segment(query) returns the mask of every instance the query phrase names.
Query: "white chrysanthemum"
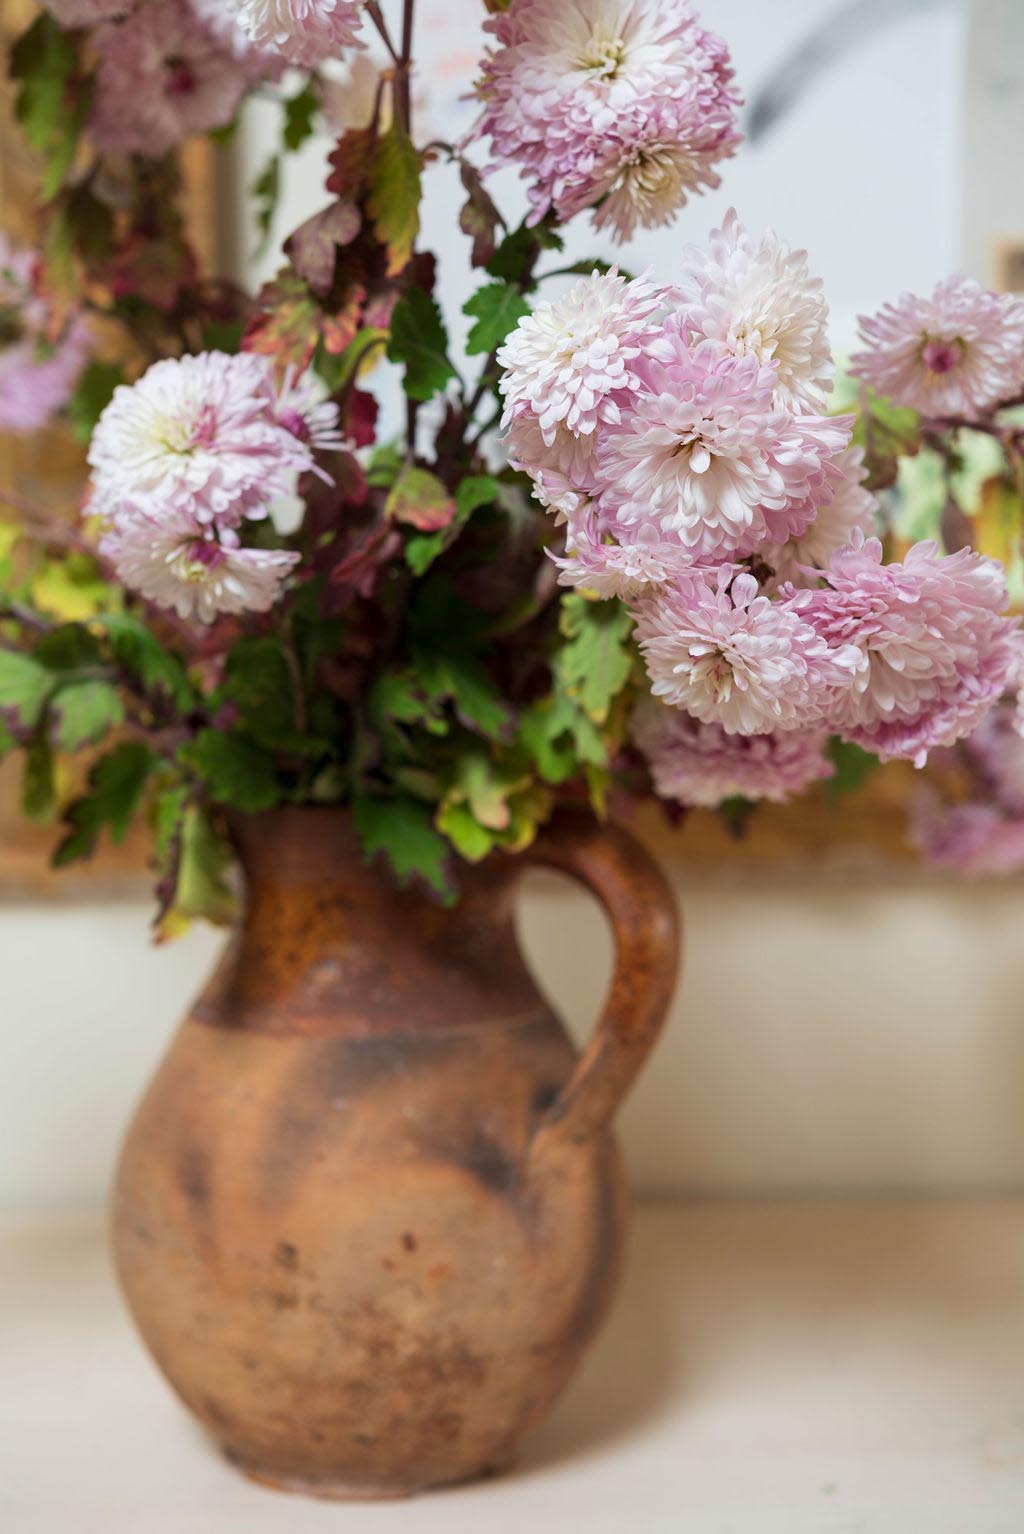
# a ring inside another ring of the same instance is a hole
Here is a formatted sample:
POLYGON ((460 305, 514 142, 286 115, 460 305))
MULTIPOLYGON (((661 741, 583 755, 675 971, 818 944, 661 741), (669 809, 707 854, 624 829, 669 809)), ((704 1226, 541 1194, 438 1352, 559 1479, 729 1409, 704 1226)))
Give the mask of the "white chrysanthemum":
POLYGON ((863 485, 864 453, 860 447, 850 447, 835 461, 842 478, 831 500, 817 508, 813 521, 804 533, 779 545, 766 547, 758 551, 758 558, 773 570, 777 582, 788 581, 799 587, 815 580, 813 572, 827 569, 834 555, 860 532, 867 539, 877 531, 878 501, 863 485))
POLYGON ((706 723, 719 725, 727 734, 760 735, 782 730, 823 728, 839 695, 849 690, 865 663, 855 646, 829 647, 813 628, 788 606, 759 594, 757 580, 725 567, 718 572, 715 590, 702 574, 643 598, 636 606, 637 633, 655 696, 706 723))
POLYGON ((721 229, 712 232, 707 251, 691 246, 684 254, 684 268, 677 290, 694 336, 722 342, 737 355, 754 354, 762 364, 773 363, 777 374, 776 402, 789 407, 820 409, 832 387, 834 365, 828 339, 828 309, 821 280, 810 276, 806 251, 792 251, 770 230, 756 241, 740 221, 734 209, 729 211, 721 229))
POLYGON ((362 46, 359 36, 363 7, 357 0, 236 0, 239 26, 259 49, 279 51, 289 62, 301 67, 312 68, 339 56, 348 48, 362 46))
POLYGON ((614 271, 583 278, 559 299, 538 305, 534 312, 522 319, 499 352, 496 360, 505 371, 500 387, 506 402, 505 427, 526 408, 536 416, 546 443, 551 446, 560 427, 578 436, 592 436, 599 424, 619 424, 624 402, 636 385, 633 364, 644 351, 659 354, 657 332, 649 321, 663 299, 663 291, 644 279, 628 281, 614 271))
POLYGON ((284 72, 288 62, 277 52, 258 48, 240 25, 237 0, 189 0, 192 9, 225 50, 234 57, 254 81, 268 80, 277 81, 284 72))
POLYGON ((247 516, 262 516, 275 496, 289 492, 296 473, 313 467, 310 449, 276 420, 272 370, 267 359, 252 354, 230 355, 214 352, 157 362, 134 386, 119 386, 96 427, 89 453, 94 492, 89 511, 112 517, 121 502, 141 504, 151 511, 181 509, 200 522, 232 526, 247 516))
POLYGON ((119 509, 114 528, 101 542, 101 550, 127 588, 158 607, 174 611, 183 619, 195 618, 206 624, 223 614, 240 615, 267 612, 278 599, 284 581, 300 560, 297 553, 236 547, 218 540, 209 529, 201 528, 183 511, 157 517, 130 506, 119 509))

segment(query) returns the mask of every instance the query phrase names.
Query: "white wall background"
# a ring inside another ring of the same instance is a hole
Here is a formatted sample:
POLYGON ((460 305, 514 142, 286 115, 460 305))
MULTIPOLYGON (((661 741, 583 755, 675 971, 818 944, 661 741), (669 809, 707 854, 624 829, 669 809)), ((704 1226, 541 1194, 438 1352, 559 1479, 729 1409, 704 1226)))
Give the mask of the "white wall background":
MULTIPOLYGON (((665 1041, 623 1118, 634 1178, 645 1189, 706 1193, 991 1188, 1024 1184, 1024 884, 960 886, 948 881, 910 878, 897 885, 827 878, 809 882, 782 876, 752 880, 720 878, 684 890, 690 948, 686 982, 665 1041)), ((1024 138, 1024 8, 1018 0, 935 1, 846 57, 801 99, 773 137, 728 165, 722 193, 694 204, 676 230, 645 240, 641 258, 668 276, 682 240, 700 239, 733 201, 753 228, 773 222, 792 242, 806 244, 833 297, 838 345, 850 341, 853 315, 905 287, 924 288, 958 265, 985 276, 992 239, 1024 235, 1024 185, 1017 163, 1024 138)), ((103 1197, 118 1137, 177 1020, 211 964, 220 938, 198 931, 175 948, 153 951, 147 941, 148 908, 139 903, 32 905, 0 905, 0 1201, 93 1202, 103 1197)), ((580 1037, 596 1012, 610 960, 597 909, 576 893, 532 880, 524 906, 524 929, 537 967, 580 1037)), ((835 0, 703 0, 704 16, 728 37, 748 96, 835 0)), ((456 106, 476 55, 480 0, 427 0, 434 12, 423 32, 432 56, 428 111, 443 119, 456 106)), ((322 167, 319 148, 292 166, 281 232, 317 204, 322 167)), ((427 242, 452 250, 456 189, 442 171, 427 207, 427 242)), ((454 330, 470 278, 461 253, 452 251, 443 294, 454 330)), ((264 157, 271 118, 261 106, 248 124, 241 151, 250 170, 264 157)), ((583 230, 572 241, 572 255, 602 250, 583 230)))

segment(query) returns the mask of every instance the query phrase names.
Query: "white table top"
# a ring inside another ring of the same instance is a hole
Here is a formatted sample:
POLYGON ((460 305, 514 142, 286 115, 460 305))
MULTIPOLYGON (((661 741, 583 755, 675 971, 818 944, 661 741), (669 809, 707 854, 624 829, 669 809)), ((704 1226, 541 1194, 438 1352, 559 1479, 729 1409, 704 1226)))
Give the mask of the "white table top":
POLYGON ((7 1534, 440 1534, 659 1534, 1021 1534, 1024 1529, 1024 1202, 654 1206, 637 1215, 628 1278, 614 1319, 555 1415, 526 1448, 518 1471, 503 1480, 407 1502, 364 1506, 309 1502, 253 1487, 217 1458, 164 1386, 130 1331, 110 1278, 101 1225, 95 1217, 13 1217, 0 1224, 0 1528, 7 1534))

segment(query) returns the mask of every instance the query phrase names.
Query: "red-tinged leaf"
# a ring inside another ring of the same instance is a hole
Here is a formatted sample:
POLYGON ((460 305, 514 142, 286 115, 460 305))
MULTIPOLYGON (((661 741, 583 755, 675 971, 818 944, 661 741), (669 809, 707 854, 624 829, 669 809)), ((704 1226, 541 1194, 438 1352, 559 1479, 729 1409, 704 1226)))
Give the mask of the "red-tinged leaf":
POLYGON ((468 196, 460 214, 460 229, 472 239, 472 264, 476 267, 485 266, 495 253, 498 231, 504 224, 496 206, 484 187, 479 170, 463 160, 460 171, 461 179, 468 196))
POLYGON ((390 331, 392 315, 401 293, 400 287, 395 284, 390 284, 383 289, 375 292, 367 301, 364 316, 364 324, 368 328, 384 332, 390 331))
POLYGON ((454 517, 456 509, 455 501, 442 481, 430 472, 415 466, 403 468, 389 493, 385 507, 385 514, 393 520, 413 527, 422 532, 437 532, 448 526, 454 517))
POLYGON ((115 299, 127 298, 144 300, 167 313, 174 308, 184 287, 194 287, 198 274, 194 259, 187 245, 174 239, 154 240, 137 232, 123 245, 107 268, 98 274, 99 280, 107 285, 115 299))
POLYGON ((332 306, 332 313, 322 316, 322 337, 325 348, 331 355, 339 356, 348 348, 362 328, 366 295, 366 287, 354 277, 349 283, 337 307, 332 306))
POLYGON ((292 234, 285 245, 285 251, 296 270, 314 292, 322 296, 327 294, 333 285, 339 249, 350 244, 358 235, 362 223, 358 208, 348 199, 341 199, 311 217, 292 234))
POLYGON ((421 163, 419 155, 407 134, 397 121, 378 142, 369 173, 367 209, 378 237, 387 250, 387 274, 392 277, 402 271, 410 260, 420 225, 419 209, 421 193, 421 163))
POLYGON ((333 586, 345 589, 353 595, 367 600, 371 597, 385 567, 399 556, 402 545, 401 537, 396 530, 382 523, 359 542, 331 571, 330 581, 333 586))
POLYGON ((355 197, 361 189, 371 165, 377 140, 375 131, 371 128, 349 129, 340 137, 334 150, 329 157, 332 172, 327 182, 327 190, 340 197, 355 197))
POLYGON ((261 290, 258 301, 261 310, 250 323, 243 339, 243 349, 272 357, 282 367, 290 365, 303 372, 308 367, 320 338, 323 312, 306 284, 296 272, 286 268, 261 290))
POLYGON ((359 449, 373 445, 376 441, 376 427, 379 414, 379 406, 375 397, 364 391, 354 388, 349 394, 344 415, 344 432, 359 449))

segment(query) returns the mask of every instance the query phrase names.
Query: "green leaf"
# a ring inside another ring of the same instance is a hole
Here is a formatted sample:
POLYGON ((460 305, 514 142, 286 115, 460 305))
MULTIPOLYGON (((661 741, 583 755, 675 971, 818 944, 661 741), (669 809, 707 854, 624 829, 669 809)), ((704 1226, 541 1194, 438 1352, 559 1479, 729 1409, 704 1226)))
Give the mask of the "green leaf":
POLYGON ((447 353, 448 340, 440 310, 435 300, 422 289, 414 286, 409 288, 398 301, 393 312, 387 354, 390 360, 405 365, 405 392, 412 399, 425 402, 444 390, 447 384, 457 376, 447 353))
POLYGON ((254 205, 256 226, 259 236, 258 254, 262 254, 268 245, 279 202, 281 189, 281 160, 277 154, 271 156, 250 186, 249 193, 254 205))
POLYGON ((378 141, 369 172, 367 209, 378 237, 387 249, 387 275, 394 276, 403 270, 410 260, 420 227, 421 169, 420 157, 406 132, 396 118, 389 130, 378 141))
POLYGON ((180 713, 187 713, 200 701, 181 661, 165 649, 145 625, 131 614, 110 614, 95 619, 91 625, 92 631, 107 635, 115 660, 142 683, 144 690, 156 700, 166 700, 180 713))
POLYGON ((86 366, 66 407, 73 433, 79 442, 86 443, 90 440, 97 423, 103 411, 112 399, 115 388, 125 380, 121 365, 94 360, 86 366))
POLYGON ((295 153, 313 136, 317 114, 320 109, 320 97, 314 85, 310 80, 297 94, 283 101, 284 121, 282 138, 285 149, 289 152, 295 153))
POLYGON ((423 575, 444 550, 451 544, 476 510, 483 506, 493 504, 499 493, 499 483, 490 476, 469 476, 459 484, 455 498, 455 515, 448 529, 436 533, 413 536, 406 542, 405 553, 406 562, 416 575, 423 575))
POLYGON ((1 719, 0 720, 0 761, 14 750, 17 743, 1 719))
POLYGON ((458 853, 470 863, 482 861, 495 847, 497 839, 493 833, 478 823, 466 804, 450 802, 442 805, 437 813, 435 825, 452 843, 458 853))
POLYGON ((568 781, 583 767, 602 769, 608 766, 608 753, 597 726, 576 700, 563 692, 538 701, 521 717, 518 739, 535 764, 538 774, 544 782, 556 786, 568 781))
POLYGON ((94 745, 124 722, 125 714, 123 703, 116 688, 102 681, 90 680, 61 686, 49 708, 53 743, 59 751, 74 752, 87 745, 94 745))
POLYGON ((281 801, 281 789, 274 761, 259 745, 243 736, 207 728, 179 753, 179 760, 199 777, 215 802, 249 813, 255 813, 273 808, 281 801))
POLYGON ((157 760, 146 744, 127 741, 99 760, 89 776, 89 792, 70 807, 65 816, 67 834, 55 853, 54 864, 58 868, 91 856, 104 828, 116 844, 123 841, 137 811, 148 780, 157 760))
POLYGON ((613 701, 626 684, 632 671, 634 656, 631 640, 633 623, 629 613, 620 603, 589 601, 577 593, 570 593, 562 601, 561 629, 568 642, 560 652, 558 662, 559 672, 570 694, 578 699, 585 711, 596 724, 602 724, 607 720, 613 701))
POLYGON ((496 684, 481 661, 470 653, 454 650, 450 653, 421 651, 416 654, 416 674, 428 697, 450 699, 461 723, 471 730, 490 739, 504 741, 510 738, 514 723, 511 711, 505 703, 496 684))
POLYGON ((242 639, 235 644, 228 655, 221 692, 224 698, 236 706, 245 729, 258 743, 269 746, 295 732, 295 700, 293 676, 279 639, 269 635, 242 639))
POLYGON ((42 202, 50 202, 58 193, 72 165, 80 136, 91 110, 91 89, 85 79, 77 78, 78 54, 74 36, 44 12, 16 42, 10 54, 10 74, 19 84, 15 106, 16 116, 30 146, 44 158, 39 194, 42 202))
POLYGON ((446 905, 454 904, 457 897, 449 845, 433 826, 430 809, 408 796, 390 798, 362 796, 353 802, 353 820, 366 860, 382 857, 386 859, 398 881, 403 887, 420 881, 436 893, 446 905))
POLYGON ((456 503, 444 483, 435 475, 414 465, 405 465, 401 470, 390 491, 385 504, 385 514, 394 520, 424 532, 436 532, 448 527, 456 513, 456 503))
POLYGON ((169 791, 157 808, 157 837, 166 849, 161 864, 164 870, 163 908, 158 917, 156 928, 157 941, 164 942, 182 935, 195 920, 204 920, 216 926, 229 926, 238 916, 239 902, 229 878, 235 856, 226 838, 216 830, 202 807, 184 804, 181 787, 169 791))
POLYGON ((564 240, 547 224, 543 222, 533 228, 524 224, 509 233, 499 246, 493 257, 486 264, 486 271, 495 278, 518 284, 522 289, 534 285, 532 273, 538 256, 544 250, 564 250, 564 240))
POLYGON ((54 677, 47 668, 29 657, 12 651, 0 650, 0 716, 4 715, 19 735, 30 732, 39 721, 55 683, 54 677))
POLYGON ((463 313, 476 320, 467 338, 466 349, 470 355, 492 353, 498 349, 523 318, 531 312, 530 305, 523 296, 519 288, 510 283, 496 282, 481 289, 469 299, 463 308, 463 313))
POLYGON ((835 808, 843 799, 856 792, 880 770, 881 764, 877 757, 854 744, 833 736, 826 749, 826 754, 835 766, 835 775, 825 783, 825 793, 828 800, 835 808))
POLYGON ((21 793, 21 810, 27 819, 38 822, 48 821, 52 816, 56 807, 56 793, 54 777, 54 759, 52 749, 47 741, 39 739, 32 743, 25 755, 21 793))

